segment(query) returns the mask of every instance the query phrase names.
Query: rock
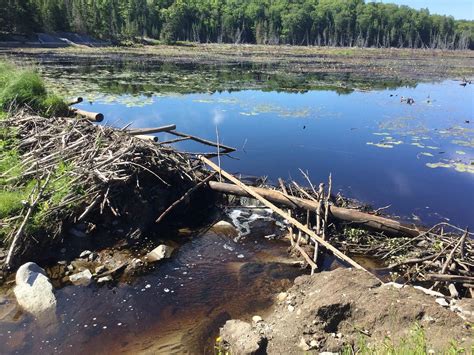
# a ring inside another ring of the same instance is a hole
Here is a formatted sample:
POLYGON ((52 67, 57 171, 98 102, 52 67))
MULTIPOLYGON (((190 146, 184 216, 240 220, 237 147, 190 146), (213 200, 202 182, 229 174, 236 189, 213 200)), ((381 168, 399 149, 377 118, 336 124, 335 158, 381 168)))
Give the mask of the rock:
POLYGON ((288 305, 288 310, 289 312, 293 312, 295 309, 295 307, 291 305, 288 305))
POLYGON ((437 303, 442 306, 445 307, 449 307, 449 303, 447 302, 445 298, 437 298, 436 300, 436 304, 437 303))
POLYGON ((236 238, 239 234, 239 233, 235 226, 230 223, 226 221, 221 220, 213 225, 209 230, 217 234, 222 234, 231 238, 236 238))
POLYGON ((285 292, 282 292, 278 294, 277 298, 279 302, 281 302, 285 301, 288 296, 289 295, 285 292))
POLYGON ((91 283, 92 279, 92 273, 87 269, 83 271, 69 276, 69 281, 75 285, 78 285, 87 286, 91 283))
POLYGON ((261 317, 257 315, 256 315, 252 317, 252 320, 253 324, 257 324, 258 323, 263 322, 263 321, 262 317, 261 317))
POLYGON ((154 262, 162 260, 170 257, 174 249, 174 248, 162 244, 158 246, 158 247, 154 249, 145 256, 146 260, 150 262, 154 262))
POLYGON ((301 337, 298 346, 300 349, 306 352, 306 351, 310 350, 310 346, 308 345, 303 337, 301 337))
POLYGON ((220 331, 220 335, 223 340, 230 345, 230 354, 253 354, 258 351, 263 342, 264 337, 257 332, 253 330, 252 326, 249 323, 238 320, 228 320, 220 331))
POLYGON ((90 254, 91 256, 92 252, 88 250, 86 250, 82 252, 79 257, 82 258, 88 258, 90 254))
POLYGON ((104 283, 109 282, 113 280, 112 276, 108 275, 107 276, 101 277, 96 281, 99 283, 104 283))
POLYGON ((16 273, 16 285, 14 289, 14 293, 20 306, 26 311, 39 318, 53 314, 55 314, 57 301, 53 291, 53 287, 44 270, 35 263, 30 262, 21 266, 16 273))

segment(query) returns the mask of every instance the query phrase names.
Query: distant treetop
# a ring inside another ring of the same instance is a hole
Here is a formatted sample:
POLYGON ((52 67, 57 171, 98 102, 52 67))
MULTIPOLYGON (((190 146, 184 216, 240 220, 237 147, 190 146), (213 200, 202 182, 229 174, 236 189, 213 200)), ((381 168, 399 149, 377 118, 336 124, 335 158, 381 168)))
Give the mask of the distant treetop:
POLYGON ((456 20, 450 16, 431 15, 427 9, 415 10, 409 7, 361 0, 1 0, 0 19, 0 32, 16 33, 70 31, 86 34, 105 39, 120 40, 146 37, 160 39, 167 43, 182 41, 230 43, 285 44, 302 45, 381 47, 435 48, 448 49, 474 49, 474 21, 456 20))

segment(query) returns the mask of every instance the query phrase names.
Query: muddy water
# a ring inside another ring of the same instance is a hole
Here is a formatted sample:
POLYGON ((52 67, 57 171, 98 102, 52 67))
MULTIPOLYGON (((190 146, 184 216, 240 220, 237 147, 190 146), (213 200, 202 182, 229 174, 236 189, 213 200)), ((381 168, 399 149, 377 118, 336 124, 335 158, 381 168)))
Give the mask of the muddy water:
POLYGON ((212 353, 212 343, 218 328, 228 319, 235 317, 250 317, 261 312, 270 305, 275 294, 289 287, 292 280, 302 273, 301 269, 288 263, 286 242, 269 240, 258 233, 246 235, 237 241, 225 234, 208 231, 180 247, 172 258, 147 275, 140 277, 131 283, 100 287, 94 285, 87 287, 70 286, 57 290, 58 305, 57 320, 51 324, 41 324, 14 308, 14 303, 7 298, 0 307, 7 313, 0 322, 0 335, 1 353, 61 353, 92 353, 96 354, 125 353, 212 353))

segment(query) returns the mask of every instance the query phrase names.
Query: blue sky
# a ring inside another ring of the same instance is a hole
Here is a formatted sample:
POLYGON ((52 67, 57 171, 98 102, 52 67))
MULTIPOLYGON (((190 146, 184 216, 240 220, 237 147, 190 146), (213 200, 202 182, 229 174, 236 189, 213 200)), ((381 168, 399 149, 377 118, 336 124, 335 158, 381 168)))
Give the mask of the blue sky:
POLYGON ((474 20, 474 0, 377 0, 377 2, 390 3, 395 3, 401 5, 407 5, 413 8, 417 9, 424 8, 428 8, 431 13, 443 15, 450 15, 457 19, 463 19, 474 20))

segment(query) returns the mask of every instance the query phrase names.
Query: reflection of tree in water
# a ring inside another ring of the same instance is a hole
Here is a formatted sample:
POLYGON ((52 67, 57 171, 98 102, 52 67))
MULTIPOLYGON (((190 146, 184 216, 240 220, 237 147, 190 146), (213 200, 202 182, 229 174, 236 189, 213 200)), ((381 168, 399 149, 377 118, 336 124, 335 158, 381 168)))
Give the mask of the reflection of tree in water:
POLYGON ((103 62, 93 61, 82 61, 77 65, 69 65, 49 63, 43 67, 44 75, 48 78, 53 80, 55 87, 59 86, 71 96, 94 92, 103 94, 124 95, 149 95, 175 93, 180 94, 230 92, 251 89, 267 91, 302 93, 312 90, 327 90, 334 91, 340 94, 350 94, 354 89, 371 90, 397 88, 403 86, 416 86, 412 81, 396 79, 381 79, 364 77, 355 73, 320 73, 302 72, 294 73, 268 64, 224 65, 220 66, 197 64, 177 64, 157 62, 135 62, 118 60, 113 62, 108 61, 103 62))

